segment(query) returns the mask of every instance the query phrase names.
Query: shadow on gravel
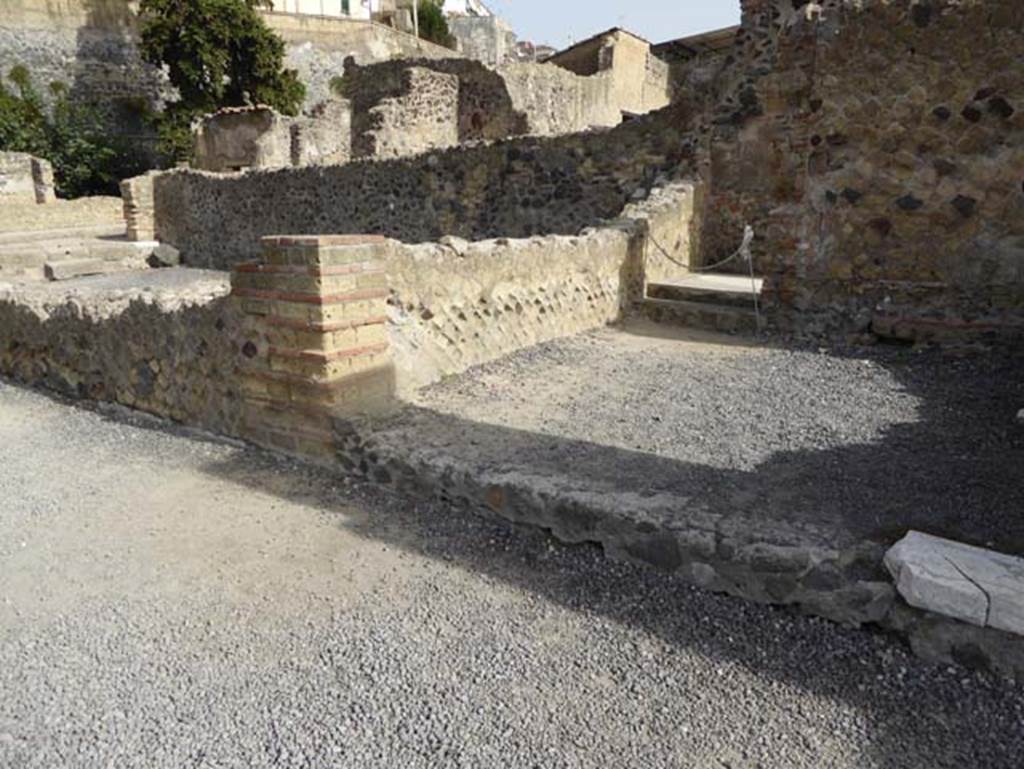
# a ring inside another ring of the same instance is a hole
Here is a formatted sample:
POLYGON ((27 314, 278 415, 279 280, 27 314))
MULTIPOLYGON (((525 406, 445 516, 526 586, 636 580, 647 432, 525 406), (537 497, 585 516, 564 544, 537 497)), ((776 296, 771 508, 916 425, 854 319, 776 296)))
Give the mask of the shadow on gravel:
MULTIPOLYGON (((864 746, 877 767, 1017 767, 1024 747, 1020 718, 1021 688, 993 678, 931 666, 896 649, 888 639, 732 598, 708 594, 669 574, 611 561, 591 546, 557 547, 542 531, 482 517, 425 496, 399 496, 358 482, 339 493, 341 475, 247 448, 229 461, 207 465, 205 472, 231 483, 318 507, 358 535, 506 583, 552 603, 638 629, 684 654, 700 654, 726 666, 738 666, 761 678, 856 708, 869 723, 864 746), (352 521, 353 507, 375 512, 352 521)), ((919 422, 894 426, 879 442, 814 452, 779 453, 752 472, 723 470, 610 447, 465 421, 445 427, 474 464, 488 461, 479 446, 505 447, 493 462, 530 459, 538 472, 565 477, 581 488, 668 489, 708 509, 760 518, 762 522, 828 523, 839 537, 869 538, 887 544, 911 527, 996 546, 1008 552, 1024 553, 1024 428, 1014 418, 1024 403, 1024 366, 1018 358, 959 360, 883 350, 878 358, 920 402, 919 422)), ((163 423, 131 419, 139 427, 181 432, 163 423)))
MULTIPOLYGON (((677 649, 743 667, 760 677, 856 707, 871 724, 865 738, 877 767, 1014 766, 1024 746, 1019 720, 1019 687, 991 678, 978 680, 965 671, 938 668, 895 652, 886 639, 782 611, 699 591, 674 576, 601 558, 593 547, 557 548, 540 531, 475 516, 450 504, 451 500, 392 495, 373 487, 354 485, 351 497, 339 498, 332 474, 249 451, 233 461, 206 468, 219 478, 322 507, 328 514, 346 511, 364 499, 387 499, 385 514, 350 526, 357 534, 514 585, 559 605, 638 628, 677 649), (965 676, 973 679, 971 694, 960 683, 965 676)), ((559 476, 584 489, 631 488, 639 494, 660 489, 691 497, 695 506, 756 518, 833 527, 838 538, 867 538, 887 544, 911 527, 998 547, 1009 552, 1024 553, 1024 427, 1014 421, 1024 399, 1021 361, 995 358, 965 361, 899 353, 884 362, 921 404, 918 423, 893 427, 877 444, 848 446, 820 452, 780 453, 751 473, 718 470, 635 452, 463 421, 444 416, 446 436, 475 464, 518 463, 531 456, 537 473, 559 476), (483 446, 503 447, 503 455, 485 456, 483 446)))

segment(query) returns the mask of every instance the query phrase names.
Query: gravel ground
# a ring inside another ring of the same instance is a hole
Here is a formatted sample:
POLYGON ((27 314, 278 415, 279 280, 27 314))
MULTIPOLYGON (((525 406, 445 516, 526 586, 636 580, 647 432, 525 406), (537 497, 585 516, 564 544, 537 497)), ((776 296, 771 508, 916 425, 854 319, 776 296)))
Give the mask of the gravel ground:
POLYGON ((911 528, 1024 555, 1024 424, 1015 417, 1024 404, 1024 359, 1004 357, 957 358, 903 348, 880 347, 841 354, 814 349, 755 347, 725 337, 695 334, 639 321, 530 348, 423 390, 411 415, 421 422, 424 443, 443 430, 459 435, 449 450, 464 453, 464 462, 564 473, 566 488, 608 485, 646 497, 661 491, 690 501, 683 508, 708 510, 718 515, 824 532, 834 546, 868 539, 888 544, 911 528))
POLYGON ((562 547, 541 534, 395 497, 292 462, 132 417, 76 408, 0 382, 0 767, 663 767, 922 767, 1019 767, 1024 750, 1024 687, 993 678, 920 662, 889 639, 695 590, 669 577, 604 559, 594 547, 562 547))

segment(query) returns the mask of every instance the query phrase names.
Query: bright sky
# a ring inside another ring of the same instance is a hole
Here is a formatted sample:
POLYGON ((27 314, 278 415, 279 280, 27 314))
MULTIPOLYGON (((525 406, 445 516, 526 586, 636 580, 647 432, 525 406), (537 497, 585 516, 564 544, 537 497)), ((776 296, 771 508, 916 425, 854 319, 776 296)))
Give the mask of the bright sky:
POLYGON ((739 0, 485 0, 485 4, 495 13, 509 22, 520 40, 529 40, 537 44, 545 43, 561 49, 611 27, 623 27, 655 43, 688 35, 738 24, 740 20, 739 0))

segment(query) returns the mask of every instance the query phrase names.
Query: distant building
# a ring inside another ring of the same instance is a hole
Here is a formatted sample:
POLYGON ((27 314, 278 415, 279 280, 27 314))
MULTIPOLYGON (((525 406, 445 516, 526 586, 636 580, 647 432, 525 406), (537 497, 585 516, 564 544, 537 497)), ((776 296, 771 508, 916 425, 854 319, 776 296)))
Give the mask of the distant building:
POLYGON ((273 0, 271 9, 277 12, 333 17, 345 17, 369 20, 376 0, 273 0))
POLYGON ((605 73, 610 79, 615 101, 626 113, 643 114, 665 106, 669 103, 672 91, 668 65, 651 53, 651 45, 648 41, 626 30, 615 27, 597 34, 549 57, 545 60, 584 77, 605 73))
POLYGON ((725 65, 726 59, 733 50, 739 26, 731 26, 657 44, 650 48, 653 54, 669 66, 673 96, 685 93, 692 97, 708 96, 718 74, 725 65))

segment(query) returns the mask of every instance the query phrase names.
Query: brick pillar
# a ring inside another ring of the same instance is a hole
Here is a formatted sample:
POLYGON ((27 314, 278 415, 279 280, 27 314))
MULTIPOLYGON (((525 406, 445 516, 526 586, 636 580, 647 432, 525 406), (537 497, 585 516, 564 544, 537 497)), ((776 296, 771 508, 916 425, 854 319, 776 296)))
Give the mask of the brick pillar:
POLYGON ((245 415, 243 430, 247 438, 267 447, 324 459, 333 457, 333 428, 337 419, 385 410, 394 392, 394 375, 387 334, 386 299, 388 292, 382 261, 387 244, 381 236, 346 235, 342 236, 278 236, 263 238, 260 262, 237 265, 232 274, 232 294, 248 320, 242 350, 244 364, 242 368, 245 415))
POLYGON ((145 175, 124 180, 120 185, 128 240, 136 242, 145 241, 152 241, 156 240, 154 205, 154 172, 145 175))

